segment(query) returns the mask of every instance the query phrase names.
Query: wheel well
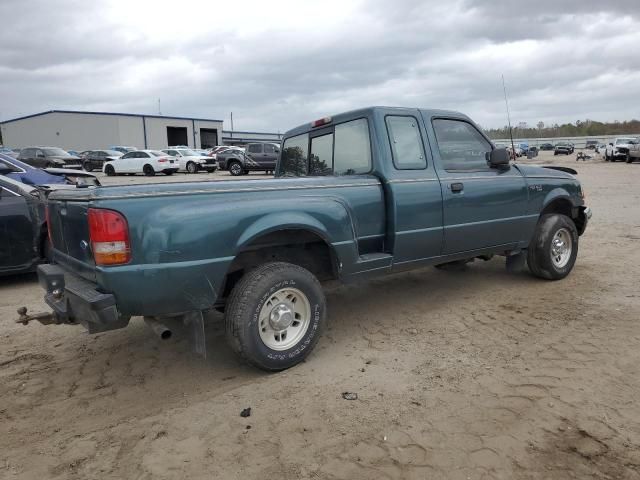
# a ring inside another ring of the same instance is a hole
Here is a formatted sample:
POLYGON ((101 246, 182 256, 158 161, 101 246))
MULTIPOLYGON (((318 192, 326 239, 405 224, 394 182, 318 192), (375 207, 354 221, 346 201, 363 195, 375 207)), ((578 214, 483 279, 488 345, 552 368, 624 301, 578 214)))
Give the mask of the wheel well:
POLYGON ((327 281, 338 277, 338 263, 336 254, 330 246, 318 235, 308 230, 296 229, 288 229, 269 233, 255 239, 243 247, 233 261, 227 272, 224 284, 222 301, 226 300, 233 287, 248 270, 267 262, 282 261, 298 265, 310 271, 321 281, 327 281))
POLYGON ((567 199, 561 198, 553 201, 543 209, 540 216, 552 213, 562 214, 572 219, 580 236, 584 232, 586 224, 586 218, 584 214, 584 209, 579 207, 574 207, 572 203, 567 199))
POLYGON ((562 198, 554 200, 547 205, 540 214, 541 216, 547 214, 554 213, 566 215, 570 218, 574 219, 573 210, 573 206, 571 202, 566 199, 562 198))

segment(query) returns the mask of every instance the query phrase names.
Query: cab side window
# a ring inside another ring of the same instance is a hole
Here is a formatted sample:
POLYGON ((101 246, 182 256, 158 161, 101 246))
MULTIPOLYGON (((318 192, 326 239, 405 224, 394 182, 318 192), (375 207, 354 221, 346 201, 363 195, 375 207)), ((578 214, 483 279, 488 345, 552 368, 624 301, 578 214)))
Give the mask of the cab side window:
POLYGON ((488 170, 489 166, 487 160, 488 154, 492 149, 491 145, 474 126, 462 120, 442 119, 434 119, 433 126, 443 168, 448 171, 471 171, 488 170))
POLYGON ((260 144, 251 144, 250 146, 249 144, 248 151, 250 153, 262 153, 262 145, 260 144))
POLYGON ((400 170, 425 169, 427 165, 426 158, 417 119, 412 116, 387 116, 385 120, 392 153, 393 161, 396 168, 400 170))
POLYGON ((274 145, 270 144, 265 144, 264 147, 264 153, 270 153, 268 154, 276 153, 276 150, 274 145))

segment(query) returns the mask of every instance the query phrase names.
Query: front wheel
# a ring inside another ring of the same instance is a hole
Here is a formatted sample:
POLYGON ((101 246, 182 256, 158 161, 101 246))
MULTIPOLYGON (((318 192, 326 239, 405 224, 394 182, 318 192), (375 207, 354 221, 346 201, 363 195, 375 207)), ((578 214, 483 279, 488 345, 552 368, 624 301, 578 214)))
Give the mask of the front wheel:
POLYGON ((193 174, 198 172, 198 167, 196 163, 192 162, 188 162, 186 166, 186 168, 187 172, 193 174))
POLYGON ((110 165, 107 165, 104 169, 105 174, 108 176, 115 176, 116 173, 114 167, 110 165))
POLYGON ((550 280, 557 280, 566 277, 571 271, 576 261, 578 250, 578 233, 574 223, 569 217, 561 214, 547 214, 540 218, 533 237, 528 249, 527 262, 531 273, 538 277, 550 280))
POLYGON ((326 321, 326 301, 321 285, 313 274, 307 270, 294 264, 279 262, 269 262, 245 274, 233 289, 226 307, 225 323, 228 341, 231 347, 251 364, 267 371, 279 371, 292 367, 306 358, 318 341, 326 321))
POLYGON ((632 156, 631 158, 630 153, 627 152, 626 156, 625 157, 625 161, 627 164, 632 163, 632 156))
POLYGON ((228 169, 231 175, 235 176, 239 176, 243 174, 243 170, 242 166, 239 162, 235 161, 233 162, 232 162, 228 165, 228 169))

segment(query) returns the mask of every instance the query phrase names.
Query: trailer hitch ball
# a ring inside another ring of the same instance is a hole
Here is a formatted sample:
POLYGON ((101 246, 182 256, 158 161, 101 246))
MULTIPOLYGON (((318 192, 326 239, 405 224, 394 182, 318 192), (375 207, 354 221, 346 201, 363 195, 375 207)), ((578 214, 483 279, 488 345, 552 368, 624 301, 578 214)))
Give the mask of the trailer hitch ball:
POLYGON ((18 308, 17 312, 19 316, 15 323, 20 323, 27 326, 29 322, 35 320, 39 321, 43 325, 55 324, 59 323, 53 312, 46 312, 29 315, 27 307, 23 306, 23 307, 18 308))

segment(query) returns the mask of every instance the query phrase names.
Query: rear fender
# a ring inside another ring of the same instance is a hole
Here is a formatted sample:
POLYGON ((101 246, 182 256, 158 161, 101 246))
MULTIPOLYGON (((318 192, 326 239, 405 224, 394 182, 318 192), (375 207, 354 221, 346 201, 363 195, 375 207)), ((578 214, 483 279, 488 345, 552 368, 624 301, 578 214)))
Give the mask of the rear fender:
POLYGON ((245 229, 236 244, 235 251, 239 252, 260 237, 281 230, 304 230, 312 232, 324 240, 333 250, 340 265, 354 263, 358 257, 355 225, 349 207, 337 198, 308 196, 300 199, 295 206, 288 209, 266 214, 255 221, 245 229))

